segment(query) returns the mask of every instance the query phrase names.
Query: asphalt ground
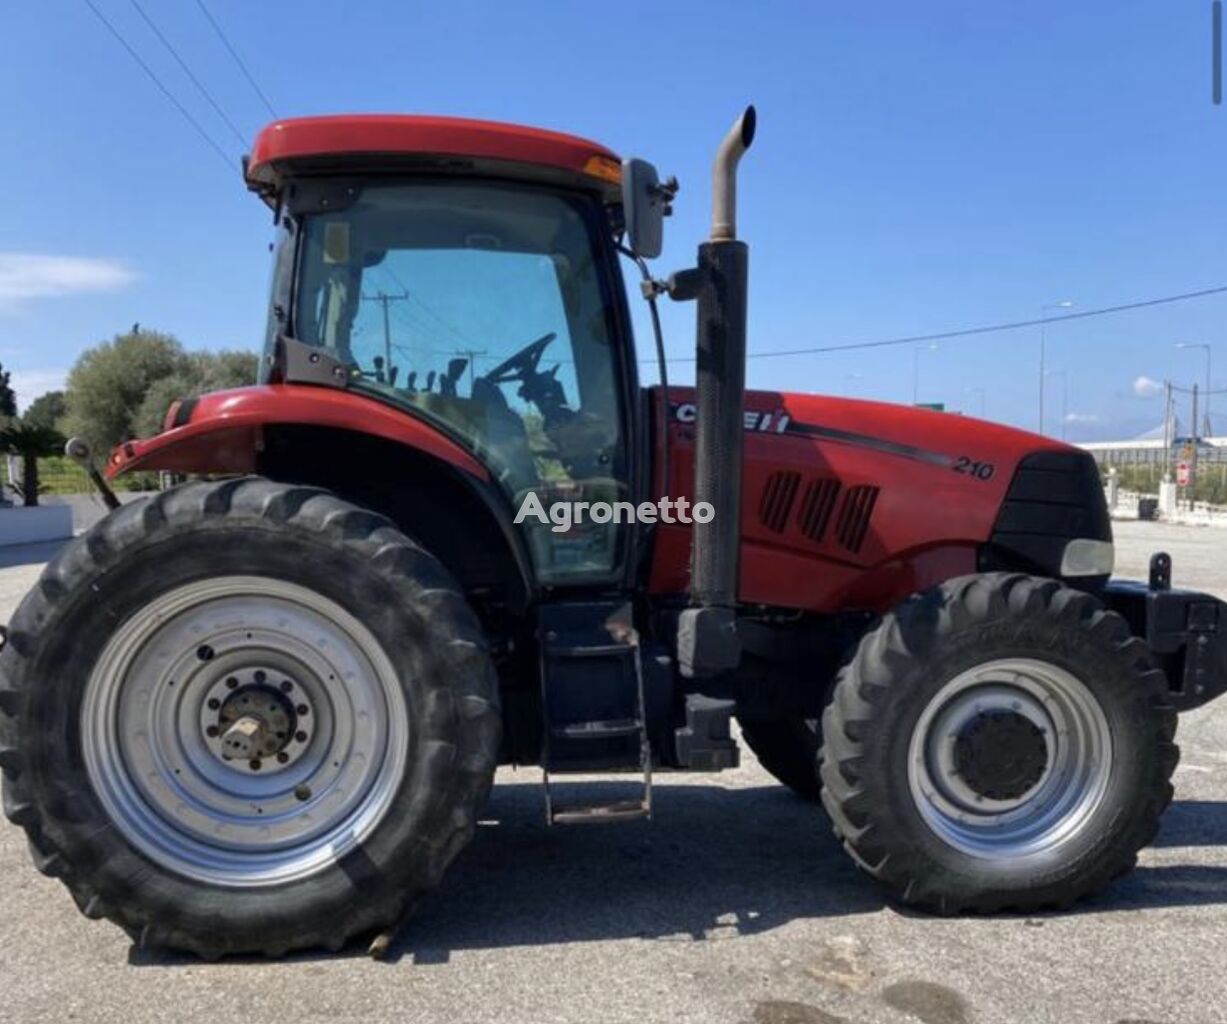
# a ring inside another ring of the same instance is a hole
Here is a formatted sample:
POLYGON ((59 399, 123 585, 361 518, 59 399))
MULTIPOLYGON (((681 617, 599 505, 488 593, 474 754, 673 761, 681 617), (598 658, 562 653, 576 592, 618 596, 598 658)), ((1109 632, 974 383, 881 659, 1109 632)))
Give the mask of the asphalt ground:
MULTIPOLYGON (((651 823, 546 829, 537 771, 503 769, 477 839, 400 935, 387 962, 371 961, 361 951, 213 964, 136 950, 115 926, 82 918, 60 884, 33 871, 20 829, 0 825, 0 1021, 273 1024, 281 1021, 396 1022, 521 1022, 830 1024, 1007 1022, 1201 1024, 1227 1018, 1227 700, 1183 717, 1178 738, 1185 754, 1176 776, 1176 799, 1158 837, 1133 874, 1071 913, 1029 917, 935 919, 898 909, 845 859, 821 811, 794 798, 745 754, 743 768, 722 775, 660 775, 651 823)), ((1162 547, 1174 556, 1177 582, 1227 596, 1227 531, 1133 522, 1117 524, 1119 574, 1144 577, 1149 552, 1162 547)), ((0 550, 0 617, 7 618, 55 546, 0 550)))

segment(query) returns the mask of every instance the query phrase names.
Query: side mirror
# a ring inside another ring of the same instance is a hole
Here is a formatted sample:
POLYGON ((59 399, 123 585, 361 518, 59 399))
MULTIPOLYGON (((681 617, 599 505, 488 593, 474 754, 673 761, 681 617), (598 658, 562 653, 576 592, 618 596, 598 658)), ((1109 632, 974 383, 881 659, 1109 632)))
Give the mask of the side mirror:
POLYGON ((668 197, 659 184, 658 172, 652 164, 637 158, 629 158, 623 161, 622 180, 623 208, 628 247, 640 257, 652 260, 660 255, 663 245, 663 226, 668 197))

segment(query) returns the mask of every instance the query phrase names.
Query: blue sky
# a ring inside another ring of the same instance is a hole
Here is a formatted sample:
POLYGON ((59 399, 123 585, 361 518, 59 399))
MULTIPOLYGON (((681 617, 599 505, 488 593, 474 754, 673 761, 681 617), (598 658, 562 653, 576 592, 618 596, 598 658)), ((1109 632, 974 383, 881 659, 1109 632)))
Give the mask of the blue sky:
MULTIPOLYGON (((844 4, 794 2, 634 4, 269 0, 205 0, 281 116, 350 111, 431 112, 512 120, 576 132, 653 161, 683 182, 658 272, 686 266, 706 226, 710 156, 719 137, 745 101, 758 105, 761 132, 742 174, 740 227, 751 246, 751 352, 863 341, 1035 317, 1044 304, 1070 299, 1084 309, 1227 284, 1227 108, 1214 108, 1209 97, 1210 0, 1035 0, 1024 5, 962 0, 844 4)), ((240 183, 239 146, 126 0, 94 1, 228 152, 230 167, 200 140, 80 0, 6 5, 0 55, 5 160, 0 163, 0 357, 26 401, 57 382, 83 348, 138 322, 175 333, 188 347, 252 347, 260 343, 268 278, 269 214, 240 183)), ((1160 422, 1161 403, 1139 379, 1203 379, 1204 354, 1175 350, 1181 340, 1215 344, 1217 387, 1227 386, 1226 295, 1051 327, 1050 366, 1069 373, 1069 437, 1131 436, 1160 422)), ((919 396, 978 413, 982 387, 988 416, 1034 428, 1036 421, 1038 328, 946 343, 919 352, 919 396)), ((750 385, 911 401, 917 355, 905 347, 750 361, 750 385)), ((142 5, 247 138, 270 118, 192 0, 142 0, 142 5)), ((665 309, 668 353, 684 357, 694 345, 691 308, 665 309)), ((1061 432, 1061 379, 1049 380, 1049 433, 1061 432)))

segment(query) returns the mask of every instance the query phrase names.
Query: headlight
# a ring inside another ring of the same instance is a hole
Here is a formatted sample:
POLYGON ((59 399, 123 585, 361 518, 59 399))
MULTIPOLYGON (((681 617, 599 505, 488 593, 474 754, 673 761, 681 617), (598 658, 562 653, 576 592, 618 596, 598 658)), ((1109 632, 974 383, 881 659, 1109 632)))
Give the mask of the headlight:
POLYGON ((1060 577, 1068 577, 1110 576, 1114 567, 1114 547, 1113 542, 1080 538, 1068 542, 1064 549, 1060 569, 1060 577))

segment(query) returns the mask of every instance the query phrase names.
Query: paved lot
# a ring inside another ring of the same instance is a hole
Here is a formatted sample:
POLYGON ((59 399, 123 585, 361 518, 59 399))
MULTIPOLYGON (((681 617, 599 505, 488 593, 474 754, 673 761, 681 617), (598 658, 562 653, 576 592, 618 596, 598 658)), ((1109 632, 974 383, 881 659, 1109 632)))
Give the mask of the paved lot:
MULTIPOLYGON (((846 863, 821 812, 792 798, 753 763, 725 776, 665 776, 657 789, 657 817, 651 824, 546 830, 535 771, 502 771, 485 827, 403 935, 390 963, 373 962, 356 953, 213 965, 136 953, 116 928, 80 918, 63 888, 32 870, 20 831, 0 825, 0 1021, 249 1022, 307 1021, 370 1022, 753 1022, 757 1024, 822 1024, 1011 1022, 1199 1024, 1227 1019, 1227 703, 1183 719, 1176 802, 1154 847, 1144 852, 1140 869, 1105 895, 1072 914, 1045 917, 941 920, 915 916, 884 905, 880 892, 846 863)), ((1148 551, 1164 546, 1175 557, 1177 582, 1227 595, 1227 535, 1217 530, 1118 523, 1122 575, 1144 575, 1148 551)), ((5 617, 38 572, 46 550, 0 556, 0 615, 5 617)))

